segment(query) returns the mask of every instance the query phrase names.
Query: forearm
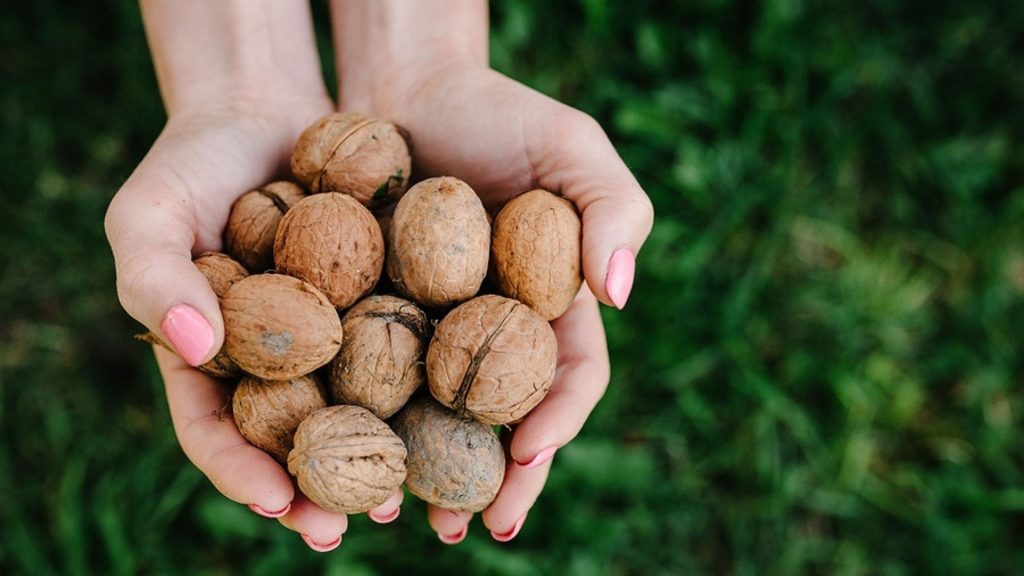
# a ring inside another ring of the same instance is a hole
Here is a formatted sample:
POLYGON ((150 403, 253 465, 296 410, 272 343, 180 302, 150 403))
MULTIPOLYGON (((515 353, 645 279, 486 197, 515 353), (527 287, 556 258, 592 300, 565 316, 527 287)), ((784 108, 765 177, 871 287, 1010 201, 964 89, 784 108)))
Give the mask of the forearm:
POLYGON ((332 0, 331 9, 339 86, 339 99, 343 108, 369 110, 387 102, 396 84, 425 73, 434 68, 455 63, 473 63, 486 67, 488 60, 488 9, 486 0, 332 0))
POLYGON ((142 14, 162 96, 169 115, 190 107, 218 103, 254 103, 270 97, 277 99, 293 97, 299 99, 327 98, 320 70, 308 2, 261 0, 141 0, 142 14))

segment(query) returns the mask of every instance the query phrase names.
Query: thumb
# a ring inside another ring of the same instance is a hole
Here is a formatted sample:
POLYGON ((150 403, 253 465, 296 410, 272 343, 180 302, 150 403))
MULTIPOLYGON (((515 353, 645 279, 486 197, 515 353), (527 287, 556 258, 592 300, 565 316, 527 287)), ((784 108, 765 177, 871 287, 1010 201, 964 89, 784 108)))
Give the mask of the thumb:
POLYGON ((604 303, 621 309, 626 303, 633 285, 636 255, 650 232, 653 221, 653 208, 651 202, 618 154, 600 125, 587 114, 563 107, 552 122, 546 124, 540 153, 533 163, 538 180, 542 185, 558 191, 575 204, 582 214, 582 254, 584 277, 595 296, 604 303))
POLYGON ((187 192, 164 184, 176 180, 156 177, 143 163, 113 199, 106 214, 105 227, 115 260, 118 296, 122 305, 127 312, 173 348, 189 365, 198 366, 211 359, 220 348, 223 338, 223 326, 217 298, 205 277, 192 262, 192 249, 195 239, 194 208, 187 192))

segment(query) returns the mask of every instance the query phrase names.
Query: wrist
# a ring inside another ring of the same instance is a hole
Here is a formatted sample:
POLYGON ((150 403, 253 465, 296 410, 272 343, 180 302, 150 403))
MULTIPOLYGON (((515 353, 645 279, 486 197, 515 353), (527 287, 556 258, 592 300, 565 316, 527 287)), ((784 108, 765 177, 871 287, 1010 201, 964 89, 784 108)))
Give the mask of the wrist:
POLYGON ((488 24, 487 3, 482 0, 382 0, 371 2, 355 2, 336 0, 331 4, 339 90, 339 104, 341 108, 377 113, 391 109, 424 80, 454 68, 486 68, 488 64, 488 24))
POLYGON ((163 100, 170 116, 189 110, 246 104, 302 98, 328 98, 321 75, 308 3, 284 3, 267 0, 223 0, 215 2, 168 0, 143 0, 141 4, 146 31, 163 100))

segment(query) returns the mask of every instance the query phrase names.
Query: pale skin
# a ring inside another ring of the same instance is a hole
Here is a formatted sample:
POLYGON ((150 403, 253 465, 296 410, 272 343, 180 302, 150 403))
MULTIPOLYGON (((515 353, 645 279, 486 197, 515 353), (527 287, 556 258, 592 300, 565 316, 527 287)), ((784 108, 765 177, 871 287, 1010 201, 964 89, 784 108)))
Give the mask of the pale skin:
MULTIPOLYGON (((597 301, 622 308, 632 283, 633 258, 651 229, 651 203, 594 120, 487 68, 487 5, 479 0, 333 0, 331 7, 340 92, 338 104, 332 103, 323 84, 308 4, 247 0, 204 1, 142 0, 143 17, 168 117, 166 128, 111 203, 105 224, 116 262, 119 298, 128 313, 176 347, 181 356, 156 348, 175 431, 186 455, 226 497, 277 519, 317 551, 334 549, 348 526, 346 516, 319 509, 300 494, 280 464, 242 439, 230 417, 219 417, 228 399, 224 386, 191 367, 212 359, 223 341, 223 325, 215 294, 190 260, 196 253, 221 248, 221 233, 233 201, 241 194, 286 174, 290 149, 301 130, 328 111, 354 110, 391 119, 412 133, 416 176, 447 174, 467 180, 490 209, 516 194, 538 186, 561 193, 576 204, 582 215, 584 286, 570 310, 553 324, 559 343, 559 366, 550 395, 511 432, 507 477, 495 501, 481 515, 483 523, 497 541, 515 537, 545 484, 553 454, 576 436, 607 386, 610 366, 597 301)), ((429 523, 446 544, 463 540, 472 515, 429 507, 429 523)), ((402 503, 401 491, 368 515, 379 523, 394 520, 402 503)))

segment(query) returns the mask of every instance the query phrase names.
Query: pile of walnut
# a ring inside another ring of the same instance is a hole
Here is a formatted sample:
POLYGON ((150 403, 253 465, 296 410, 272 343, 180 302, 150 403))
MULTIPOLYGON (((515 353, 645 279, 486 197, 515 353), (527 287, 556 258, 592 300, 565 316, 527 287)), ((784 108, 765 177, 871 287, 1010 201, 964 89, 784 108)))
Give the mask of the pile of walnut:
POLYGON ((390 122, 348 113, 327 115, 308 128, 297 141, 290 166, 298 183, 276 182, 239 197, 232 209, 223 240, 227 254, 207 253, 194 260, 219 297, 226 331, 222 352, 200 369, 219 378, 239 379, 232 403, 234 418, 244 437, 288 467, 303 492, 323 509, 347 513, 365 512, 385 502, 402 484, 425 501, 450 510, 481 511, 493 500, 504 478, 505 454, 493 427, 518 422, 546 396, 555 376, 557 343, 549 322, 567 311, 581 286, 580 221, 573 204, 545 190, 532 190, 509 201, 492 219, 471 187, 454 177, 429 178, 405 190, 412 169, 406 135, 390 122), (415 394, 426 383, 429 393, 415 394))

